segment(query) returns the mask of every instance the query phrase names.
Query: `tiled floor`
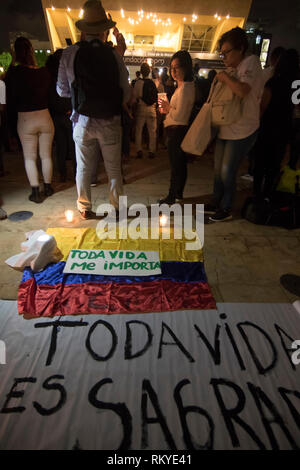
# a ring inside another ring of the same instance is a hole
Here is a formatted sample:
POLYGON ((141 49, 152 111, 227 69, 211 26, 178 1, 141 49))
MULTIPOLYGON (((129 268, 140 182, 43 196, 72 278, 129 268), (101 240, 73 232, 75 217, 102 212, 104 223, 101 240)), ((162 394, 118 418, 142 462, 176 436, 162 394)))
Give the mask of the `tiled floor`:
MULTIPOLYGON (((260 226, 254 225, 240 218, 240 208, 250 189, 249 183, 239 178, 234 220, 205 226, 205 240, 204 253, 207 276, 217 302, 292 302, 297 298, 289 293, 280 285, 279 279, 282 274, 291 273, 300 274, 300 230, 289 231, 282 228, 260 226)), ((6 153, 5 158, 6 176, 0 179, 1 193, 3 197, 3 208, 10 214, 16 211, 27 210, 34 212, 33 218, 23 222, 14 222, 6 220, 0 222, 0 299, 15 299, 21 274, 6 265, 4 260, 20 251, 20 243, 25 240, 25 232, 36 229, 44 229, 48 227, 67 226, 63 215, 66 209, 76 209, 76 189, 71 180, 63 184, 54 180, 55 194, 38 205, 27 200, 30 190, 26 177, 21 153, 6 153)), ((137 160, 133 157, 125 167, 126 184, 124 189, 128 199, 128 205, 138 202, 148 205, 155 202, 167 193, 169 177, 169 165, 166 150, 160 150, 157 157, 153 160, 147 159, 137 160)), ((213 166, 213 155, 209 154, 195 160, 188 168, 189 174, 185 194, 186 202, 207 202, 212 190, 213 166)), ((94 208, 103 202, 107 202, 107 181, 103 166, 100 170, 100 184, 91 190, 94 208)), ((73 227, 87 227, 96 225, 96 221, 83 221, 76 217, 73 227)), ((246 165, 240 171, 246 170, 246 165)))

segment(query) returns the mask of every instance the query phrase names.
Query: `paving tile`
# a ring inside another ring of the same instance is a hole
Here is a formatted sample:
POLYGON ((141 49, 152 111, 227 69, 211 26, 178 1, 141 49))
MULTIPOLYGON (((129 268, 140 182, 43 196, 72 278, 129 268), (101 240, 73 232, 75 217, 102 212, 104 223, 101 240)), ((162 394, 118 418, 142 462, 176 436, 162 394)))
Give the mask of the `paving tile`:
POLYGON ((275 284, 261 285, 257 283, 256 284, 234 283, 229 283, 219 283, 218 288, 220 292, 224 302, 255 303, 265 302, 270 303, 285 303, 289 302, 289 298, 286 294, 282 289, 280 285, 275 284))

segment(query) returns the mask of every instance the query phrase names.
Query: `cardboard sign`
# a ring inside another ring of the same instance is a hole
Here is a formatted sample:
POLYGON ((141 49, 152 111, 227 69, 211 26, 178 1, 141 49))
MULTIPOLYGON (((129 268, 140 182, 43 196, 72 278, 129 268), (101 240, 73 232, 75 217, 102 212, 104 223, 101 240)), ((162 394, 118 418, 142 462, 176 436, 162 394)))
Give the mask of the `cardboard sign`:
POLYGON ((155 251, 140 251, 118 250, 90 250, 72 249, 69 254, 63 273, 82 274, 108 275, 129 276, 148 276, 161 274, 161 269, 160 264, 159 253, 155 251))

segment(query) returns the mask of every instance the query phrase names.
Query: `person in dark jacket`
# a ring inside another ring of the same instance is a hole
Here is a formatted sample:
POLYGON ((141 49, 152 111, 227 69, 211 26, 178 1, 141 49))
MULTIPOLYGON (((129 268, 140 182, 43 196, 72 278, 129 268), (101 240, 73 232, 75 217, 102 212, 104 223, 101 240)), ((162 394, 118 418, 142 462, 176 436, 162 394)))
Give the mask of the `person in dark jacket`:
POLYGON ((299 57, 297 51, 293 49, 289 49, 283 53, 275 69, 273 77, 266 83, 261 103, 261 121, 258 138, 253 151, 255 155, 254 170, 254 177, 253 190, 256 197, 270 198, 275 188, 277 180, 279 177, 281 163, 285 154, 287 145, 291 137, 294 106, 292 100, 292 83, 299 77, 299 57))
POLYGON ((55 129, 55 136, 57 165, 61 182, 65 182, 67 179, 67 166, 66 162, 68 159, 72 160, 73 172, 73 179, 75 179, 76 173, 76 168, 75 147, 72 134, 72 124, 70 120, 70 115, 72 111, 71 98, 64 98, 59 96, 56 90, 56 86, 59 64, 63 49, 57 49, 55 53, 49 56, 47 61, 46 66, 51 76, 51 83, 49 97, 49 108, 55 129))

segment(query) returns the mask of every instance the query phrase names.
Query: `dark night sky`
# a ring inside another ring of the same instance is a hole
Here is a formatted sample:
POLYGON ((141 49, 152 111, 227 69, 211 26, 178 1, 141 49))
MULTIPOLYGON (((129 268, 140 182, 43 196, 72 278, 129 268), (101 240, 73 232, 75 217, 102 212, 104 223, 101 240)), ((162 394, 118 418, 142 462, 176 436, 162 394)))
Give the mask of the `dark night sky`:
POLYGON ((3 49, 7 39, 7 35, 9 31, 23 31, 28 32, 41 39, 47 40, 48 38, 43 12, 40 0, 0 0, 0 24, 1 22, 0 31, 0 49, 3 49))
MULTIPOLYGON (((300 49, 300 0, 253 0, 250 15, 250 19, 256 19, 260 18, 268 20, 269 25, 266 29, 273 33, 274 42, 274 46, 280 43, 288 47, 294 46, 300 49)), ((26 31, 41 39, 47 40, 47 32, 46 28, 40 0, 0 0, 0 16, 1 20, 0 33, 0 49, 3 49, 6 41, 8 32, 14 30, 26 31)))

